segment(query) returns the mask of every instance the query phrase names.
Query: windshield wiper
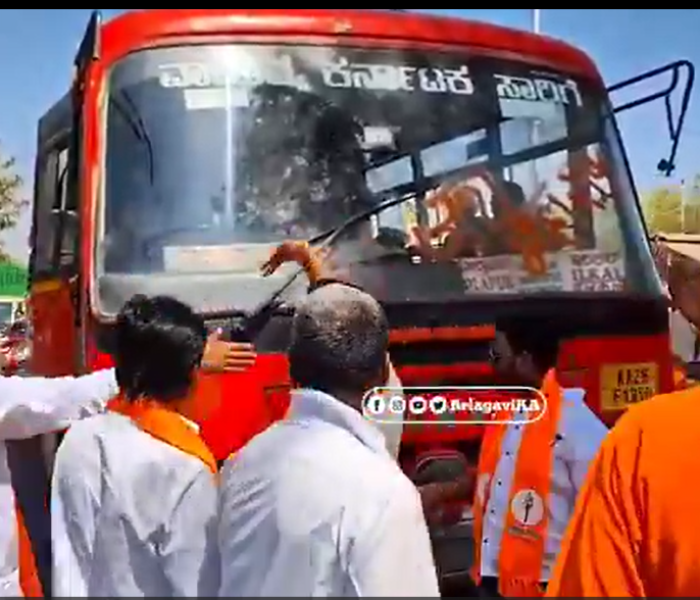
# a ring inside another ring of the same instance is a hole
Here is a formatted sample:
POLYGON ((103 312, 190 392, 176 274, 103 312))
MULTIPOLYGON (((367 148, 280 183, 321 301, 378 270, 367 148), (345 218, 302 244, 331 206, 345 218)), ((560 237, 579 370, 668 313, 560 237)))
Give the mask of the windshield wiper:
MULTIPOLYGON (((262 330, 279 307, 279 299, 305 270, 301 266, 281 285, 252 311, 244 321, 245 325, 240 325, 232 331, 232 339, 239 341, 253 341, 262 330)), ((355 225, 390 208, 401 204, 416 197, 418 193, 415 189, 398 196, 381 202, 370 208, 352 216, 338 226, 321 233, 309 239, 309 244, 319 244, 318 249, 328 248, 346 232, 355 225)))
POLYGON ((145 145, 147 154, 148 160, 149 183, 153 185, 155 173, 153 144, 143 119, 135 103, 127 91, 121 90, 110 96, 110 100, 121 115, 137 139, 145 145))

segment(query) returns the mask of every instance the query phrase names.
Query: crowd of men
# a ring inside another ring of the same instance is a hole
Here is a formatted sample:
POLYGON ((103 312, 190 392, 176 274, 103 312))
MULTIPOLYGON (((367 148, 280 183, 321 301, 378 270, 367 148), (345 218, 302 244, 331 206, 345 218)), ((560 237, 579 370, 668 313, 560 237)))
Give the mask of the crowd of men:
MULTIPOLYGON (((210 395, 198 393, 201 369, 245 371, 255 360, 254 348, 208 336, 203 319, 175 298, 135 296, 123 307, 116 322, 115 368, 79 378, 0 378, 0 437, 4 442, 70 427, 56 455, 51 497, 53 595, 133 597, 386 596, 440 597, 427 523, 432 509, 457 498, 473 500, 475 523, 474 594, 489 597, 589 597, 694 596, 700 594, 700 546, 691 526, 699 506, 691 477, 698 470, 696 390, 691 389, 652 399, 629 411, 610 432, 586 406, 583 390, 562 388, 555 369, 558 345, 543 323, 515 318, 499 322, 492 350, 493 365, 503 380, 540 389, 547 399, 547 411, 537 422, 524 424, 520 414, 510 414, 511 425, 486 427, 477 471, 468 470, 450 485, 417 487, 400 469, 394 442, 362 415, 363 396, 395 375, 388 353, 389 329, 382 307, 365 292, 337 281, 316 287, 296 308, 288 354, 291 376, 297 385, 286 417, 257 436, 219 468, 197 427, 212 409, 210 395)), ((15 517, 6 457, 0 454, 0 497, 5 514, 0 531, 0 596, 42 595, 17 550, 21 527, 15 517)))

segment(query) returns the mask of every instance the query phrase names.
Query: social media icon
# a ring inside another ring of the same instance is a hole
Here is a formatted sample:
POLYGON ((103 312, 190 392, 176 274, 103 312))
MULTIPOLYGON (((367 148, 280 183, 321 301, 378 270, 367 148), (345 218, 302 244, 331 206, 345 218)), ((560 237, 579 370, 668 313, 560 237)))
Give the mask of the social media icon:
POLYGON ((387 402, 381 394, 372 394, 365 399, 364 406, 364 411, 365 415, 371 415, 376 416, 381 415, 385 413, 387 408, 387 402))
POLYGON ((406 410, 406 402, 403 396, 396 395, 391 397, 389 401, 389 409, 391 413, 399 415, 403 415, 406 410))
POLYGON ((435 396, 430 399, 430 409, 433 414, 440 415, 444 414, 447 410, 447 401, 445 397, 441 396, 435 396))
POLYGON ((420 396, 413 396, 410 401, 410 409, 412 414, 417 415, 422 415, 427 411, 428 407, 428 402, 424 397, 420 396))

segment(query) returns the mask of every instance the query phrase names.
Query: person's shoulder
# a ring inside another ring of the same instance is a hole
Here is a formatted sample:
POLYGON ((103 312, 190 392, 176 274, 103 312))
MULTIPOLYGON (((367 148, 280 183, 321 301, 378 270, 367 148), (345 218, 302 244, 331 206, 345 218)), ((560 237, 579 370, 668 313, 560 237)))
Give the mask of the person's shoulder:
POLYGON ((607 429, 598 416, 591 408, 586 401, 586 391, 581 388, 567 388, 563 390, 563 426, 569 431, 585 433, 592 430, 598 433, 607 429))
POLYGON ((144 432, 122 415, 109 411, 76 422, 69 428, 59 449, 65 459, 69 457, 74 464, 83 464, 96 461, 100 456, 105 461, 104 468, 140 473, 142 479, 152 478, 153 483, 163 480, 190 482, 202 472, 210 472, 207 466, 199 459, 144 432))
POLYGON ((566 461, 574 461, 580 464, 587 464, 598 451, 601 444, 608 434, 608 428, 594 411, 590 408, 585 400, 585 391, 581 389, 566 389, 564 393, 564 400, 558 430, 563 442, 555 445, 554 453, 566 461))
POLYGON ((657 395, 628 409, 626 413, 620 421, 628 428, 636 427, 651 431, 658 428, 664 428, 672 421, 677 429, 682 429, 687 427, 700 428, 700 420, 696 417, 700 417, 700 387, 692 387, 670 393, 657 395))
POLYGON ((318 465, 319 472, 325 473, 330 484, 335 486, 337 490, 351 491, 349 495, 343 495, 344 502, 361 510, 362 505, 377 506, 388 503, 393 497, 416 493, 414 486, 401 470, 397 462, 386 452, 365 446, 352 436, 334 436, 328 440, 332 445, 322 461, 318 465))
POLYGON ((562 394, 563 398, 567 404, 573 405, 577 405, 585 403, 586 390, 584 388, 576 387, 568 387, 566 388, 562 388, 562 394))
POLYGON ((103 433, 105 428, 104 419, 105 415, 97 415, 93 417, 74 422, 67 431, 57 449, 55 465, 54 469, 57 477, 73 478, 73 473, 81 473, 84 478, 99 468, 101 449, 103 442, 103 433))
POLYGON ((89 443, 95 443, 103 436, 105 431, 108 430, 111 415, 108 413, 103 414, 97 414, 93 416, 73 422, 65 433, 63 440, 59 448, 68 448, 72 446, 80 446, 89 443))
POLYGON ((402 474, 397 464, 383 448, 379 449, 366 445, 353 435, 348 432, 335 428, 324 429, 318 431, 318 437, 316 441, 319 447, 326 448, 325 452, 320 453, 317 457, 322 467, 340 464, 353 465, 352 469, 347 469, 341 475, 356 479, 360 482, 378 478, 392 481, 402 474))
POLYGON ((700 467, 700 453, 693 451, 700 436, 700 393, 690 389, 656 396, 628 409, 615 423, 603 441, 589 477, 590 485, 599 492, 615 495, 629 493, 637 500, 630 506, 647 504, 652 501, 661 510, 675 511, 674 503, 678 497, 687 497, 689 483, 700 467))
POLYGON ((94 461, 101 452, 100 448, 108 448, 115 445, 115 441, 120 435, 119 431, 129 427, 128 420, 120 415, 107 411, 73 422, 66 432, 61 443, 58 448, 58 452, 65 456, 71 455, 71 461, 84 463, 94 461))
POLYGON ((359 503, 359 499, 375 497, 379 494, 389 494, 391 489, 405 485, 406 478, 390 455, 366 446, 352 434, 339 428, 322 424, 295 423, 283 421, 273 426, 253 439, 249 444, 229 458, 222 474, 225 481, 224 488, 233 490, 236 495, 240 494, 239 486, 249 480, 264 481, 282 493, 298 493, 296 481, 303 481, 306 492, 318 488, 318 497, 328 501, 335 497, 338 502, 359 503))
POLYGON ((690 388, 684 390, 658 395, 629 408, 619 419, 611 429, 604 443, 607 452, 624 451, 625 455, 634 449, 634 455, 650 464, 664 463, 658 460, 662 453, 666 460, 675 460, 687 455, 700 458, 700 454, 687 452, 687 448, 695 446, 700 435, 700 388, 690 388))
POLYGON ((261 460, 270 466, 274 460, 283 460, 289 464, 291 457, 295 457, 301 462, 317 465, 320 469, 325 465, 335 465, 351 456, 353 460, 365 461, 375 454, 356 437, 344 429, 318 420, 300 421, 290 419, 277 422, 256 436, 228 459, 233 464, 244 465, 261 460))
POLYGON ((310 457, 306 452, 299 455, 291 454, 290 459, 296 463, 290 470, 289 474, 305 481, 310 502, 328 513, 346 514, 347 518, 364 522, 380 518, 389 506, 409 502, 417 493, 415 486, 401 470, 397 462, 386 453, 379 452, 350 440, 345 443, 339 440, 328 450, 322 459, 310 457))

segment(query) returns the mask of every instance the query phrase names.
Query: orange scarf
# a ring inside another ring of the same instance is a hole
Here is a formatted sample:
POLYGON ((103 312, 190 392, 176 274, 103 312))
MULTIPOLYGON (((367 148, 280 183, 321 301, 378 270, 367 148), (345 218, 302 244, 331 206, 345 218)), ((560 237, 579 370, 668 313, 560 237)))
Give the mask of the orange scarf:
POLYGON ((31 541, 25 525, 22 513, 18 503, 15 503, 16 513, 16 519, 18 531, 19 563, 19 583, 24 597, 35 597, 40 598, 44 597, 41 584, 39 577, 31 541))
POLYGON ((142 431, 167 444, 201 460, 213 473, 217 473, 217 464, 212 453, 196 431, 176 412, 152 401, 139 401, 131 402, 119 396, 108 404, 109 410, 130 418, 142 431))
POLYGON ((680 390, 685 389, 689 387, 689 383, 686 370, 683 366, 679 365, 673 365, 673 374, 674 390, 680 390))
MULTIPOLYGON (((499 555, 499 592, 505 597, 539 597, 543 595, 540 583, 548 521, 547 499, 549 495, 555 443, 562 403, 562 390, 552 369, 545 377, 541 390, 547 400, 547 410, 538 421, 524 425, 522 438, 516 462, 499 555)), ((480 581, 481 555, 484 516, 489 500, 493 476, 502 457, 501 445, 508 426, 504 425, 488 427, 483 439, 479 459, 477 491, 474 506, 475 559, 473 573, 475 581, 480 581)), ((511 412, 499 415, 501 422, 514 416, 511 412)))

